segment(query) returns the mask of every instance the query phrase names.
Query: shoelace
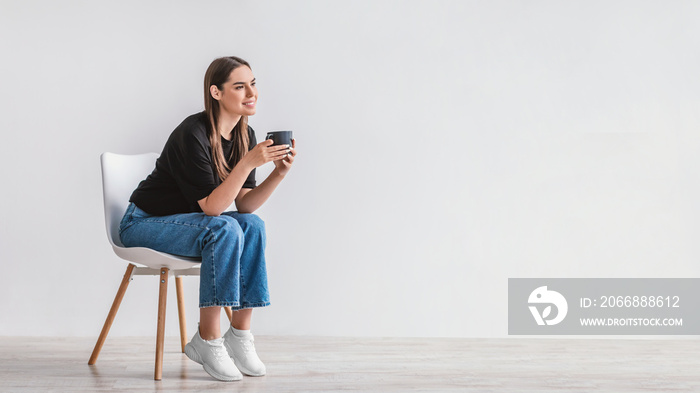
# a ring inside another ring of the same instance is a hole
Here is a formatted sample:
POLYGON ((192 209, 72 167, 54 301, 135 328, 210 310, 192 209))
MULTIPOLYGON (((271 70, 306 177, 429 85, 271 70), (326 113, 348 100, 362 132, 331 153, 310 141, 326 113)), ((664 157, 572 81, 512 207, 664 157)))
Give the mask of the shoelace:
POLYGON ((213 347, 212 345, 213 354, 217 361, 220 361, 225 360, 229 358, 228 352, 227 351, 223 345, 214 345, 213 347))
POLYGON ((246 354, 247 353, 255 352, 255 348, 254 346, 253 339, 243 339, 239 338, 239 340, 242 345, 243 350, 246 354))

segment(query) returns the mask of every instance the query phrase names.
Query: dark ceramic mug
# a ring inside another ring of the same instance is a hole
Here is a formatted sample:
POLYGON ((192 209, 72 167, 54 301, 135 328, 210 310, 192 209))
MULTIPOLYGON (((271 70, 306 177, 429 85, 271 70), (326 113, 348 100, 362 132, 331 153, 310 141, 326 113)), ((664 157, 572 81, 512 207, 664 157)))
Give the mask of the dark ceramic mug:
POLYGON ((272 146, 281 145, 289 145, 290 149, 292 146, 293 131, 272 131, 267 133, 265 140, 271 139, 274 141, 272 146))

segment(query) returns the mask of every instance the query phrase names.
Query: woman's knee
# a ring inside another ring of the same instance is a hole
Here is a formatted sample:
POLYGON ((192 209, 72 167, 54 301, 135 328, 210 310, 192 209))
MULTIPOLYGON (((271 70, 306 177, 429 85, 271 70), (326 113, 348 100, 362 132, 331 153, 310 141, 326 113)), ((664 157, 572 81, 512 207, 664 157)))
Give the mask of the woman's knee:
POLYGON ((241 226, 245 229, 252 229, 257 230, 263 232, 265 231, 265 223, 260 217, 255 214, 249 213, 239 214, 237 218, 241 226))
POLYGON ((218 236, 231 236, 241 238, 243 237, 243 231, 240 224, 236 220, 231 217, 224 215, 211 217, 210 223, 208 225, 210 231, 218 236))

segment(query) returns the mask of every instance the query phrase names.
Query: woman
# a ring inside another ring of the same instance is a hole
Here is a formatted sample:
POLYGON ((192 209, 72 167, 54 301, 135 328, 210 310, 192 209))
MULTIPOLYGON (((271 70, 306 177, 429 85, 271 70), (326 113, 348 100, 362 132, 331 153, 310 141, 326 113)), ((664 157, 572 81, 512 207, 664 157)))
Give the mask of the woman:
POLYGON ((130 204, 120 224, 120 234, 123 244, 128 247, 140 246, 178 255, 202 258, 200 278, 200 319, 199 330, 185 348, 186 356, 203 366, 213 378, 225 381, 240 380, 242 375, 263 376, 266 371, 255 350, 250 332, 252 309, 269 305, 264 251, 265 247, 265 230, 263 221, 252 213, 266 201, 289 171, 296 155, 295 144, 274 146, 272 139, 256 144, 255 132, 248 125, 248 116, 255 114, 258 95, 252 70, 247 62, 237 57, 224 57, 212 61, 204 76, 205 111, 186 118, 171 134, 151 174, 141 182, 130 198, 130 204), (220 331, 221 306, 230 306, 234 310, 231 326, 223 336, 220 331), (255 169, 272 160, 275 168, 262 183, 256 186, 255 169), (234 202, 238 211, 226 211, 234 202))

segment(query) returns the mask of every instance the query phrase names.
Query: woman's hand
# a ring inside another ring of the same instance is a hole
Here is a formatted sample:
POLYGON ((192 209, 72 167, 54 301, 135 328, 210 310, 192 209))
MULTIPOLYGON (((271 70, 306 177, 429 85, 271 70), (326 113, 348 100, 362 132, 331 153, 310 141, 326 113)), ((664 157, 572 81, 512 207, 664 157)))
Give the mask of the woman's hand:
POLYGON ((281 176, 285 176, 290 169, 294 161, 296 154, 296 148, 295 150, 296 144, 295 139, 292 139, 292 146, 289 152, 290 154, 285 156, 284 158, 280 159, 274 161, 275 169, 281 176))
POLYGON ((287 145, 283 145, 271 146, 274 142, 271 138, 259 143, 252 149, 247 152, 241 160, 241 162, 251 170, 271 161, 281 161, 286 157, 289 146, 287 145))

